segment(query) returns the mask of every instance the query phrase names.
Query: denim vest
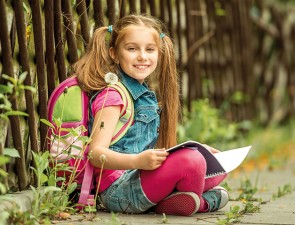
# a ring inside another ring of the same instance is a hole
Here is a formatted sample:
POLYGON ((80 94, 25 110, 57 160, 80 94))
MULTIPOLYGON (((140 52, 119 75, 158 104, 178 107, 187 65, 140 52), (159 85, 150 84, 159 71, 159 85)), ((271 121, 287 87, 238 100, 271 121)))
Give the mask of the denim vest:
POLYGON ((119 75, 121 82, 125 85, 129 92, 134 102, 134 121, 133 125, 129 128, 126 134, 116 143, 109 148, 113 150, 122 153, 134 154, 139 153, 147 149, 153 148, 157 140, 159 131, 160 119, 160 111, 156 97, 155 93, 149 89, 146 83, 140 84, 137 80, 130 77, 126 74, 124 72, 120 71, 119 75))

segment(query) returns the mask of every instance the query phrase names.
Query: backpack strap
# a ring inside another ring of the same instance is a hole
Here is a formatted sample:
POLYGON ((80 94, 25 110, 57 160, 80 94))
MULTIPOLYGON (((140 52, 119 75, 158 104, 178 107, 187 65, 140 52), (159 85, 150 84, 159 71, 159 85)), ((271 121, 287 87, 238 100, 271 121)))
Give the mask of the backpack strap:
POLYGON ((128 129, 132 124, 134 119, 134 105, 133 100, 125 86, 120 82, 118 82, 115 84, 110 86, 115 89, 121 94, 124 105, 123 109, 121 111, 120 118, 118 122, 115 130, 115 134, 112 139, 111 144, 112 145, 121 139, 126 133, 128 129))
MULTIPOLYGON (((90 195, 91 186, 92 186, 94 170, 94 166, 87 160, 85 167, 84 175, 83 180, 81 185, 81 189, 77 207, 79 209, 85 208, 83 207, 87 205, 93 206, 95 204, 94 201, 90 201, 94 199, 94 195, 90 195)), ((86 147, 89 148, 89 147, 90 146, 86 147)))
MULTIPOLYGON (((111 144, 112 145, 121 139, 126 133, 128 129, 132 124, 134 119, 134 107, 133 100, 125 86, 120 82, 118 82, 115 84, 110 86, 119 92, 122 98, 123 104, 123 108, 121 109, 120 118, 116 126, 116 127, 114 134, 116 134, 112 137, 111 144)), ((97 96, 101 91, 97 91, 90 99, 89 104, 89 117, 88 128, 88 132, 89 136, 91 134, 94 121, 94 116, 92 113, 92 104, 95 99, 97 96)))
MULTIPOLYGON (((121 139, 126 133, 128 129, 132 124, 134 119, 134 107, 133 100, 125 86, 120 82, 116 84, 110 86, 117 90, 120 94, 122 98, 123 102, 123 107, 120 114, 120 118, 118 122, 115 130, 115 134, 112 139, 111 145, 115 143, 121 139)), ((80 209, 84 208, 83 205, 86 206, 86 205, 95 206, 94 204, 96 204, 93 199, 95 197, 92 195, 90 195, 91 186, 93 178, 94 166, 87 160, 84 175, 81 187, 81 191, 78 202, 78 208, 80 209)), ((94 100, 101 91, 97 91, 91 98, 89 102, 89 114, 88 131, 90 135, 94 120, 91 107, 94 100)))

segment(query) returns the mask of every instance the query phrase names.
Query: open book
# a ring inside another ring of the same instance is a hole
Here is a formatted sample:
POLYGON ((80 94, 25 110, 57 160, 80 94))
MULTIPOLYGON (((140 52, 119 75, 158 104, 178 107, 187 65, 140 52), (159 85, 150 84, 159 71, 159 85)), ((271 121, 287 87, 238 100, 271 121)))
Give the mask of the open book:
POLYGON ((251 148, 251 146, 248 146, 240 148, 225 151, 219 152, 214 154, 203 145, 202 144, 195 141, 187 141, 180 144, 170 148, 165 151, 171 152, 184 148, 189 148, 198 150, 204 157, 205 158, 207 163, 207 167, 206 178, 217 176, 221 174, 225 174, 228 173, 238 167, 243 161, 251 148))

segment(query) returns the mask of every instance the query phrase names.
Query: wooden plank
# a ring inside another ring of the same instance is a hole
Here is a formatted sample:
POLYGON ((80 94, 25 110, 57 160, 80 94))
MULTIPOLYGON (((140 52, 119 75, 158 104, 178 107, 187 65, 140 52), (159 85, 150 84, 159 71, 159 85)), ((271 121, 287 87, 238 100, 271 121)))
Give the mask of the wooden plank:
MULTIPOLYGON (((18 1, 14 1, 13 4, 15 14, 17 30, 18 41, 20 57, 20 64, 22 68, 22 70, 27 72, 27 76, 24 82, 24 84, 28 86, 32 86, 32 85, 29 62, 29 56, 27 48, 26 29, 25 25, 26 26, 24 18, 23 6, 23 2, 24 1, 20 0, 18 1)), ((31 91, 26 90, 25 92, 26 104, 27 111, 29 115, 28 120, 31 148, 34 152, 38 152, 40 150, 38 145, 37 120, 35 110, 33 94, 31 91)))
POLYGON ((67 77, 66 67, 65 62, 64 49, 64 45, 62 35, 62 19, 61 0, 55 0, 54 3, 54 37, 55 41, 56 57, 57 64, 58 76, 59 82, 60 82, 64 81, 67 77))
POLYGON ((104 16, 103 12, 102 1, 100 0, 93 0, 93 14, 94 12, 93 16, 95 21, 95 28, 98 28, 104 26, 104 16))
MULTIPOLYGON (((20 158, 16 158, 16 167, 19 181, 18 184, 20 191, 26 188, 28 184, 28 180, 26 170, 24 146, 23 148, 20 126, 20 121, 18 116, 9 116, 12 133, 13 143, 14 147, 19 151, 20 158)), ((7 75, 11 77, 14 77, 12 58, 11 46, 8 29, 7 25, 7 21, 6 4, 5 0, 0 0, 0 37, 2 52, 3 62, 3 68, 2 73, 7 75)), ((18 110, 18 104, 16 98, 12 98, 11 101, 13 110, 18 110)))
MULTIPOLYGON (((34 35, 35 54, 36 62, 36 68, 38 80, 38 87, 39 109, 39 114, 40 118, 47 118, 47 103, 48 97, 47 84, 47 80, 45 72, 44 48, 43 43, 43 33, 41 13, 40 3, 39 0, 30 0, 32 12, 33 27, 34 35)), ((45 147, 47 132, 48 127, 44 124, 40 122, 40 137, 41 149, 45 147)))
POLYGON ((86 4, 85 0, 78 0, 77 3, 77 10, 79 15, 81 31, 84 45, 85 50, 90 40, 89 24, 88 21, 89 20, 88 17, 87 11, 86 4))
POLYGON ((44 4, 45 24, 45 30, 46 50, 46 65, 47 75, 48 91, 48 95, 52 95, 51 94, 55 87, 55 56, 54 35, 54 1, 48 0, 44 0, 44 4))
POLYGON ((71 64, 75 63, 78 59, 77 50, 77 45, 76 41, 75 32, 73 24, 73 17, 72 13, 71 4, 70 0, 61 0, 62 10, 63 18, 63 22, 65 26, 67 42, 68 50, 68 59, 70 64, 71 64))

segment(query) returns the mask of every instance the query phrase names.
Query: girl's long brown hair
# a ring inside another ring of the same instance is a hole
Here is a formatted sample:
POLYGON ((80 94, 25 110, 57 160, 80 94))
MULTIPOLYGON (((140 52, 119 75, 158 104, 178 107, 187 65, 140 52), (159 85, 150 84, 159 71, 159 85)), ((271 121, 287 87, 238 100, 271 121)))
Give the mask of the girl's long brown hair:
POLYGON ((129 15, 120 19, 113 25, 110 37, 108 37, 108 27, 103 27, 99 28, 95 31, 84 56, 82 56, 80 60, 75 63, 73 67, 83 90, 89 92, 105 88, 107 84, 104 80, 104 75, 108 72, 112 72, 117 73, 118 68, 115 63, 111 58, 109 54, 109 48, 114 48, 115 52, 121 39, 128 31, 127 27, 131 25, 140 26, 144 26, 155 29, 157 33, 160 52, 158 66, 155 72, 155 77, 158 82, 156 91, 159 104, 162 110, 159 136, 157 144, 157 147, 163 147, 167 148, 173 146, 177 143, 177 126, 178 122, 180 105, 179 94, 179 86, 173 42, 167 35, 160 37, 164 27, 162 23, 154 17, 142 15, 129 15))

